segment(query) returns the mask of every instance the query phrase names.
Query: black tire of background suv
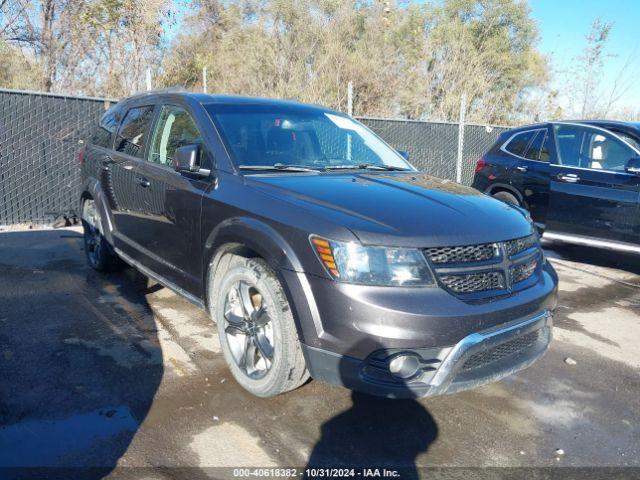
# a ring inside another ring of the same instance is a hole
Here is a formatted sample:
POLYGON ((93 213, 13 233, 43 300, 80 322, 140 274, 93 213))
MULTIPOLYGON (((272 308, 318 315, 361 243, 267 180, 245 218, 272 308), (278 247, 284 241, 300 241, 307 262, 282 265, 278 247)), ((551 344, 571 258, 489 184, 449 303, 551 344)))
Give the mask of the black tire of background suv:
POLYGON ((265 261, 259 258, 247 258, 231 254, 231 258, 223 258, 218 264, 225 267, 217 269, 215 282, 210 277, 208 297, 210 300, 212 320, 216 323, 223 353, 227 364, 237 382, 250 393, 260 397, 271 397, 295 389, 308 380, 309 376, 290 306, 278 278, 265 261), (273 325, 275 341, 272 366, 262 379, 250 379, 237 365, 232 356, 226 339, 224 313, 226 295, 232 285, 241 279, 255 285, 264 298, 272 305, 278 305, 278 308, 272 308, 269 312, 273 325))
POLYGON ((88 244, 89 233, 93 228, 86 220, 82 219, 83 233, 83 242, 85 255, 88 265, 95 270, 102 273, 107 273, 116 271, 121 269, 123 265, 122 261, 113 251, 111 247, 103 235, 100 233, 99 237, 100 247, 98 257, 95 262, 90 258, 88 244))
POLYGON ((493 197, 506 203, 515 204, 513 205, 521 206, 521 204, 519 200, 512 194, 508 192, 504 191, 500 191, 494 194, 493 193, 493 197))

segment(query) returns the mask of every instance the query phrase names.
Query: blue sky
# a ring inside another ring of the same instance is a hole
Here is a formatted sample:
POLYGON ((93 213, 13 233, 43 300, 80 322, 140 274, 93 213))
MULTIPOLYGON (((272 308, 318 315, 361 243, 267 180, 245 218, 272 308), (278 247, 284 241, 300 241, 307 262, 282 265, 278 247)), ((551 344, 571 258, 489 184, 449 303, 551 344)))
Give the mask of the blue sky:
POLYGON ((638 109, 640 105, 640 34, 640 0, 529 0, 533 18, 538 22, 540 33, 539 49, 545 54, 551 56, 554 67, 558 70, 566 68, 572 58, 581 54, 586 42, 585 38, 594 19, 598 17, 605 21, 612 22, 613 26, 608 47, 608 52, 617 56, 606 60, 604 71, 605 82, 613 82, 627 60, 631 57, 630 73, 634 73, 638 80, 619 103, 618 107, 627 105, 638 109))

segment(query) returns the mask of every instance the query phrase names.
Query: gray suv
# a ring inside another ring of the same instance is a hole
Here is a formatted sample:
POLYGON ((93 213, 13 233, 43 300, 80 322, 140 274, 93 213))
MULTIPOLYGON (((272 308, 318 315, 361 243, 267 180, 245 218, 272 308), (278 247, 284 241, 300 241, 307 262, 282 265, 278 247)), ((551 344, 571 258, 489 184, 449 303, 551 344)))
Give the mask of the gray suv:
POLYGON ((398 397, 444 394, 494 381, 530 365, 546 351, 551 337, 552 313, 556 304, 557 276, 540 249, 538 237, 527 212, 460 185, 419 173, 407 160, 360 123, 343 114, 322 107, 272 100, 156 91, 126 99, 107 111, 81 153, 83 184, 81 202, 87 260, 99 272, 112 269, 125 262, 209 312, 217 327, 225 359, 236 381, 253 394, 265 397, 288 391, 312 378, 379 395, 398 397))

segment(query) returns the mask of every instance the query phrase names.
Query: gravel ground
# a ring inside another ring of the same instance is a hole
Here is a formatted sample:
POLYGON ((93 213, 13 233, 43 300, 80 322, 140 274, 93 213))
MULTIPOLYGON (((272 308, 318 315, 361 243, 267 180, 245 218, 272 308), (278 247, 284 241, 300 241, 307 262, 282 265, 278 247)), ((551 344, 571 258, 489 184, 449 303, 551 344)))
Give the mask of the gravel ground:
MULTIPOLYGON (((314 462, 400 468, 403 474, 427 476, 429 472, 463 472, 441 467, 637 467, 607 471, 610 478, 639 478, 640 468, 640 258, 577 247, 548 244, 544 247, 561 276, 560 295, 551 349, 536 365, 499 383, 451 396, 401 401, 378 399, 314 381, 274 399, 256 399, 241 389, 226 370, 212 322, 202 311, 130 269, 104 277, 86 267, 78 228, 0 231, 0 468, 0 476, 58 478, 84 477, 143 478, 197 478, 232 476, 233 472, 218 467, 304 467, 311 457, 314 462), (43 470, 11 470, 6 467, 48 467, 43 470), (51 468, 84 467, 68 471, 51 468)), ((555 469, 544 472, 580 472, 580 478, 601 478, 606 471, 555 469)), ((529 471, 499 468, 474 472, 510 472, 518 477, 529 471)))

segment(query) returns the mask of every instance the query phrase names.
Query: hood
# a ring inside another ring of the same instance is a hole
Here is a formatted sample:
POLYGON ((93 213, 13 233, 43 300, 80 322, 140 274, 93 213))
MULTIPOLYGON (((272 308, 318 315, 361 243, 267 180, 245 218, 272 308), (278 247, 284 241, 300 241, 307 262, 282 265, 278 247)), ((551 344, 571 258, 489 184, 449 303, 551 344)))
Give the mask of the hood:
POLYGON ((245 177, 248 185, 265 193, 288 202, 310 214, 316 215, 350 229, 363 244, 416 247, 466 245, 507 240, 528 235, 534 231, 523 210, 508 205, 468 187, 417 172, 367 173, 343 173, 254 175, 245 177))

